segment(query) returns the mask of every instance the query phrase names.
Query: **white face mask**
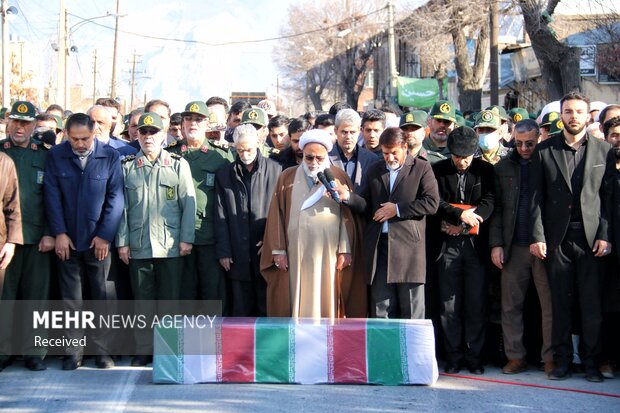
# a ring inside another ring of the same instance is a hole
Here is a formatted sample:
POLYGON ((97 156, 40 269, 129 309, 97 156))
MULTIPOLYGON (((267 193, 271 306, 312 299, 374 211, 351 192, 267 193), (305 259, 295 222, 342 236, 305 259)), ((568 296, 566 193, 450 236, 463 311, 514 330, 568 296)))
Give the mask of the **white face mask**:
POLYGON ((489 151, 495 149, 499 144, 500 134, 496 131, 492 133, 479 133, 479 147, 484 151, 489 151))

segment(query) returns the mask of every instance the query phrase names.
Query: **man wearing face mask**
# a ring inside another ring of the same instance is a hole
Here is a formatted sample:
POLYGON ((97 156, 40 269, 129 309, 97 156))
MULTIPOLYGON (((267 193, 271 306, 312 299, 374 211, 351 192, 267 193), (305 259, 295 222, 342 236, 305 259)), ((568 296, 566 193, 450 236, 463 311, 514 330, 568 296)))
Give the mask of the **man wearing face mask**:
POLYGON ((499 161, 507 156, 509 152, 501 143, 502 138, 501 133, 501 120, 499 116, 490 110, 486 110, 481 112, 474 127, 478 135, 479 149, 475 156, 493 165, 497 164, 499 161))
MULTIPOLYGON (((360 246, 358 237, 359 229, 349 207, 326 195, 326 189, 317 176, 329 166, 328 152, 332 149, 332 140, 327 132, 316 129, 303 133, 299 144, 304 156, 301 166, 288 168, 279 177, 268 212, 261 262, 261 271, 267 283, 267 316, 298 317, 366 317, 366 293, 363 277, 351 264, 356 264, 355 253, 360 246), (353 293, 354 287, 361 284, 362 288, 353 293)), ((353 186, 345 172, 337 168, 330 168, 336 180, 350 191, 353 186)))
POLYGON ((172 143, 166 149, 181 156, 189 163, 196 195, 196 218, 194 247, 191 254, 185 257, 185 264, 182 297, 186 299, 222 300, 222 310, 226 316, 229 312, 224 271, 219 264, 215 254, 214 210, 216 202, 215 183, 215 173, 221 167, 228 164, 234 160, 233 153, 229 149, 227 143, 223 143, 218 140, 207 139, 206 134, 209 127, 209 111, 204 101, 193 101, 188 103, 182 113, 183 119, 182 125, 186 139, 172 143))
POLYGON ((266 316, 266 284, 260 273, 260 256, 266 218, 269 206, 281 168, 279 163, 263 156, 258 149, 258 136, 255 127, 247 124, 236 127, 233 135, 237 156, 235 162, 224 166, 216 172, 216 209, 215 216, 216 256, 231 282, 232 304, 232 315, 241 317, 266 316))

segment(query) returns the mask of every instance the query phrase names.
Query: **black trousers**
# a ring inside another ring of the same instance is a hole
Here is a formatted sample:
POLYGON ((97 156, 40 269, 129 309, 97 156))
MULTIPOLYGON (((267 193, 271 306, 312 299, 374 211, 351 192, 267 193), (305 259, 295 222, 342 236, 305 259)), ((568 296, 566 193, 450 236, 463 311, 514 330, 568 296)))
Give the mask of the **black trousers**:
POLYGON ((378 245, 376 270, 370 290, 371 296, 371 317, 380 318, 425 319, 425 305, 424 284, 420 283, 392 283, 388 284, 387 280, 388 276, 388 258, 389 244, 386 236, 381 236, 378 245))
POLYGON ((480 363, 481 355, 485 339, 485 328, 486 316, 485 312, 486 290, 487 283, 485 270, 473 245, 473 238, 469 236, 450 237, 445 243, 443 252, 439 260, 437 272, 440 301, 440 316, 444 339, 444 345, 446 361, 453 363, 460 363, 464 360, 470 364, 480 363))
MULTIPOLYGON (((71 250, 69 259, 65 261, 58 261, 60 294, 65 311, 80 311, 83 307, 84 296, 92 300, 104 301, 109 298, 106 284, 111 264, 111 258, 110 253, 104 260, 100 261, 94 256, 94 248, 89 250, 81 252, 71 250)), ((97 354, 104 355, 109 354, 108 332, 103 328, 99 328, 92 331, 87 342, 97 354)), ((84 329, 70 328, 65 331, 65 336, 70 339, 80 339, 84 334, 84 329)), ((64 349, 67 354, 81 354, 83 348, 72 347, 64 349)))
POLYGON ((569 229, 560 246, 555 251, 550 251, 545 261, 550 285, 552 305, 552 345, 556 364, 560 366, 568 366, 573 357, 573 351, 571 335, 576 317, 580 316, 581 322, 581 351, 580 355, 585 367, 596 367, 602 348, 601 332, 602 322, 602 259, 594 256, 582 229, 569 229), (579 308, 579 315, 574 309, 579 308))

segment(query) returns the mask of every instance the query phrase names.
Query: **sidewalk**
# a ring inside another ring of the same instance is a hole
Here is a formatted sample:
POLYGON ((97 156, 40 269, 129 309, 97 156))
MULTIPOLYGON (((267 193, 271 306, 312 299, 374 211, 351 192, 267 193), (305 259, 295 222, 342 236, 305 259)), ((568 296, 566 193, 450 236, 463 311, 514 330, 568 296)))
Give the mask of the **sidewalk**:
POLYGON ((466 370, 459 376, 441 375, 436 385, 432 387, 414 386, 300 385, 238 384, 165 385, 152 385, 150 368, 130 368, 129 358, 125 357, 113 370, 99 370, 93 367, 93 359, 87 360, 87 366, 71 372, 62 371, 59 359, 48 360, 48 370, 41 372, 29 372, 20 360, 0 373, 0 410, 4 412, 62 412, 89 411, 105 412, 114 411, 148 412, 207 411, 240 412, 327 412, 331 411, 384 412, 420 411, 425 412, 521 412, 525 411, 546 412, 595 412, 602 413, 620 411, 620 377, 601 383, 589 383, 579 375, 565 381, 551 381, 533 367, 527 372, 516 375, 504 375, 498 368, 488 367, 485 375, 468 378, 466 370), (568 389, 572 391, 553 390, 549 388, 520 386, 515 383, 568 389), (571 390, 613 394, 619 397, 582 393, 571 390))

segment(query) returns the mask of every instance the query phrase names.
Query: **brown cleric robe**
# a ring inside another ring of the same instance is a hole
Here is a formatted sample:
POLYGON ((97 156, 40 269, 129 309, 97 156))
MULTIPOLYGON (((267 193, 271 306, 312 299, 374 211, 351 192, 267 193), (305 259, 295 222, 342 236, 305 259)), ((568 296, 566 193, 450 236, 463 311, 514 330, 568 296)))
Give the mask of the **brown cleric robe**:
MULTIPOLYGON (((316 317, 367 317, 367 287, 365 282, 361 252, 361 220, 344 204, 339 205, 324 196, 311 207, 301 211, 301 203, 319 189, 321 184, 309 189, 302 167, 290 167, 279 176, 268 214, 261 258, 261 272, 267 283, 267 315, 271 317, 311 316, 316 317), (335 267, 336 253, 352 253, 352 265, 338 272, 335 267), (286 251, 289 262, 289 269, 285 270, 274 267, 273 251, 286 251), (320 235, 328 235, 333 240, 321 241, 320 235), (314 227, 322 224, 331 226, 323 229, 314 227), (316 293, 322 294, 317 301, 316 293)), ((353 186, 345 172, 337 168, 332 168, 335 178, 349 187, 353 186)))

